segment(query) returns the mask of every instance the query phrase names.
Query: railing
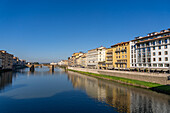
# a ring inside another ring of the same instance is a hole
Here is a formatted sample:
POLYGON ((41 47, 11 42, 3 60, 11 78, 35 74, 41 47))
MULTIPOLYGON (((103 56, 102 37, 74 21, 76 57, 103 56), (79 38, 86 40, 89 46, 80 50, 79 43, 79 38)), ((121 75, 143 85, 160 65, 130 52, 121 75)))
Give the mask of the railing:
POLYGON ((108 52, 105 54, 112 54, 114 52, 108 52))
POLYGON ((106 61, 106 64, 112 64, 114 62, 112 61, 106 61))
POLYGON ((120 52, 120 50, 116 50, 115 53, 120 52))
POLYGON ((117 64, 127 64, 127 62, 114 62, 117 64))
POLYGON ((106 55, 106 57, 110 57, 114 55, 106 55))
POLYGON ((112 61, 114 59, 107 59, 107 61, 112 61))
POLYGON ((126 49, 122 49, 121 52, 128 51, 126 49))

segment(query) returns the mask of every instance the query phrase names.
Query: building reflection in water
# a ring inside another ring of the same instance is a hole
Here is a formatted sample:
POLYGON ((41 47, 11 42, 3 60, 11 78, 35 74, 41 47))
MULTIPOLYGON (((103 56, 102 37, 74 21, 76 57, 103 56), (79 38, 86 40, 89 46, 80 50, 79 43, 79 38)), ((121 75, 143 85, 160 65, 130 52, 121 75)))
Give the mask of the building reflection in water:
POLYGON ((13 74, 10 70, 10 72, 0 73, 0 90, 4 89, 6 85, 7 86, 9 85, 12 84, 12 79, 13 79, 12 75, 13 77, 12 73, 13 74))
POLYGON ((120 83, 115 83, 110 81, 102 80, 72 72, 68 72, 68 78, 72 83, 74 88, 82 89, 82 90, 86 91, 87 95, 92 98, 96 99, 99 101, 107 103, 110 107, 111 106, 119 112, 122 113, 166 113, 170 113, 170 96, 162 94, 161 94, 151 91, 145 89, 132 87, 119 84, 120 83))
POLYGON ((43 76, 60 75, 66 72, 64 71, 59 70, 53 71, 47 69, 49 68, 45 69, 47 68, 41 68, 41 70, 34 71, 34 72, 29 71, 28 72, 29 68, 24 68, 26 69, 21 69, 17 70, 14 72, 11 71, 5 72, 0 73, 0 91, 4 89, 9 85, 11 85, 14 79, 19 75, 34 76, 43 76))

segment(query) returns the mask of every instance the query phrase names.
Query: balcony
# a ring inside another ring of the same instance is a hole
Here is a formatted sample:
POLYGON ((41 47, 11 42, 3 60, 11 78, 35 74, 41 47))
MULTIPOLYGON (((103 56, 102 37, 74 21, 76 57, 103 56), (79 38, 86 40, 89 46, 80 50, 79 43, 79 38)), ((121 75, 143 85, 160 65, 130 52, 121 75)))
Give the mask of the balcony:
POLYGON ((121 52, 128 51, 126 49, 122 49, 121 52))
POLYGON ((110 58, 108 59, 106 60, 108 61, 112 61, 114 59, 110 58))
POLYGON ((115 53, 121 52, 120 51, 120 50, 116 50, 115 53))
POLYGON ((114 55, 110 54, 112 55, 106 55, 106 57, 112 57, 114 55))
POLYGON ((114 62, 110 61, 106 61, 106 64, 112 64, 114 62))
POLYGON ((127 64, 127 62, 115 62, 115 64, 127 64))
POLYGON ((105 54, 112 54, 114 52, 108 52, 105 54))

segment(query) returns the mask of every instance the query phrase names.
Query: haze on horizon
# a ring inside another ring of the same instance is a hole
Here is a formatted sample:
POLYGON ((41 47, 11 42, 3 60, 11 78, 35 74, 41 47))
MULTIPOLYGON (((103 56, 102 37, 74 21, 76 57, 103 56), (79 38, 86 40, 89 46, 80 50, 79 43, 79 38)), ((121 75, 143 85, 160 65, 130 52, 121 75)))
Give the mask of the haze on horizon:
POLYGON ((143 36, 147 35, 147 33, 169 28, 170 26, 169 17, 170 19, 170 6, 169 8, 170 0, 144 0, 140 1, 134 0, 70 0, 7 0, 1 0, 0 3, 0 50, 5 50, 17 56, 22 59, 26 59, 27 61, 50 62, 56 62, 60 60, 65 59, 69 56, 74 52, 78 52, 80 51, 87 52, 87 50, 95 48, 101 46, 109 47, 114 44, 125 41, 133 40, 137 36, 143 36))

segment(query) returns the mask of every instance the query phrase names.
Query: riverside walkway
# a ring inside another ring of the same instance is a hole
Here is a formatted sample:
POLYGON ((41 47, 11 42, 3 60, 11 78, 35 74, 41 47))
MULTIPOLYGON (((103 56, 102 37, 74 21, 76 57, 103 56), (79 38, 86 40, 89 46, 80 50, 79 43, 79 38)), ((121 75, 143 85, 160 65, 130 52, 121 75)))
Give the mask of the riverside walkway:
POLYGON ((93 73, 106 75, 120 77, 131 79, 143 81, 155 83, 158 83, 164 85, 170 84, 170 74, 156 73, 141 72, 137 72, 123 71, 109 70, 93 69, 82 68, 74 67, 68 67, 68 69, 79 71, 88 72, 93 73))

